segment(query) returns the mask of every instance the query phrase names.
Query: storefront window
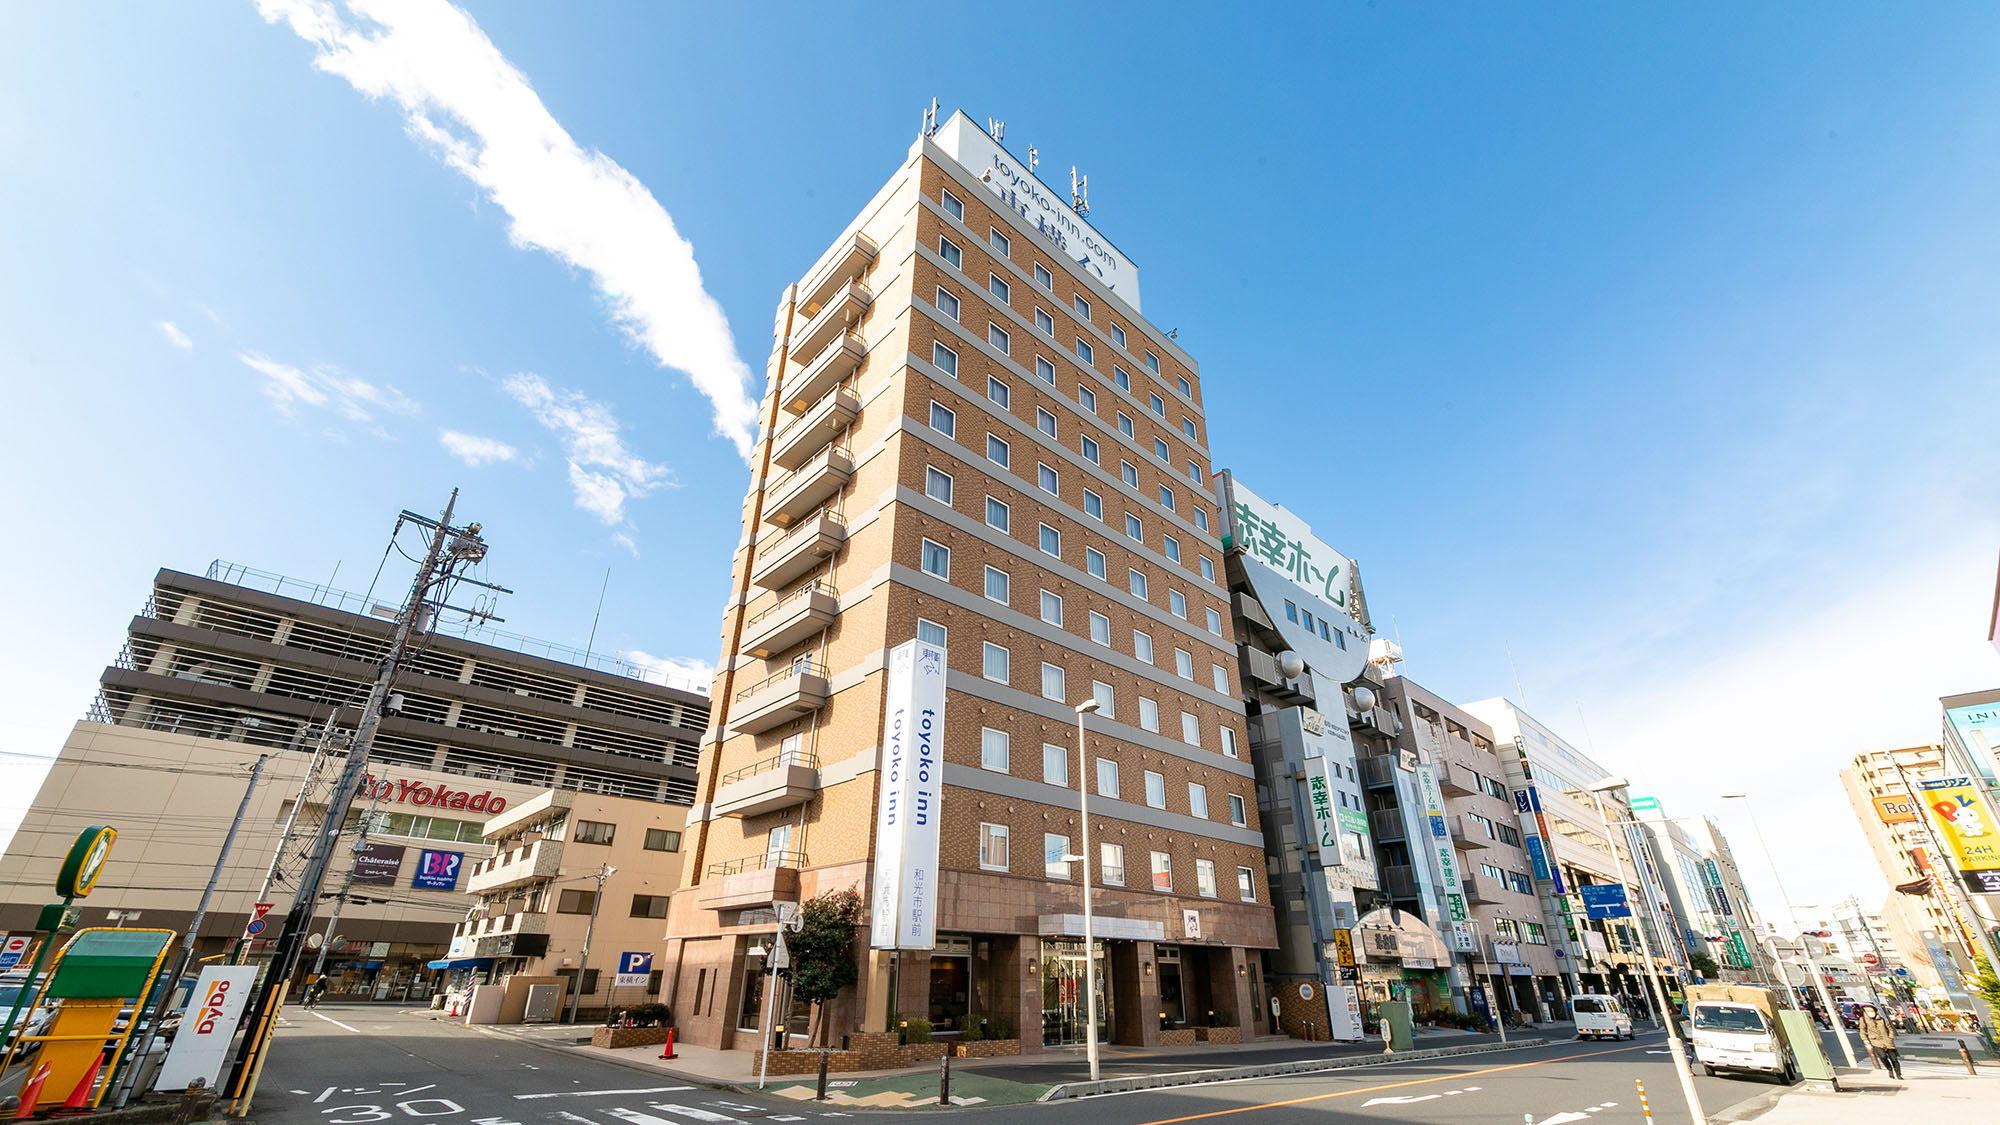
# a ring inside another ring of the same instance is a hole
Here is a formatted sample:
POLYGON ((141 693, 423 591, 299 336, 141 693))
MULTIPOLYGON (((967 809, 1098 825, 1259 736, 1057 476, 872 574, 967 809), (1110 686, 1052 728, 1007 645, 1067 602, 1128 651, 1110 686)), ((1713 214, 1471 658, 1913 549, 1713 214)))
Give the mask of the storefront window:
MULTIPOLYGON (((1069 939, 1043 940, 1041 970, 1043 985, 1042 1033, 1044 1045, 1070 1045, 1085 1043, 1087 1016, 1085 1007, 1086 979, 1082 941, 1069 939)), ((1105 943, 1100 941, 1095 947, 1097 993, 1095 997, 1099 1043, 1110 1039, 1113 1012, 1109 1000, 1109 967, 1105 943)))
POLYGON ((939 1029, 964 1027, 966 1018, 971 1012, 971 941, 968 937, 939 935, 930 962, 929 1020, 939 1029))

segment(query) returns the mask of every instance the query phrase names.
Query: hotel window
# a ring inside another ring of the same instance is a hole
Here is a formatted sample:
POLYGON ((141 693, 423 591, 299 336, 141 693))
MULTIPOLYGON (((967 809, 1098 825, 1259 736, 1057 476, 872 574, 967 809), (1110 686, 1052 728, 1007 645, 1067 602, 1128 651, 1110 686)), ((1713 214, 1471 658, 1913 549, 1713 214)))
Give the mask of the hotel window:
POLYGON ((1115 323, 1111 324, 1111 334, 1114 342, 1118 347, 1122 348, 1126 347, 1127 341, 1125 330, 1120 326, 1115 323))
POLYGON ((1246 807, 1245 799, 1242 795, 1233 793, 1228 795, 1229 820, 1231 824, 1240 827, 1247 826, 1246 807))
POLYGON ((926 538, 922 542, 920 565, 923 571, 941 579, 949 579, 950 555, 949 548, 926 538))
POLYGON ((1059 494, 1059 478, 1057 470, 1045 464, 1038 463, 1037 478, 1038 487, 1052 495, 1059 494))
POLYGON ((1073 306, 1080 318, 1086 321, 1090 321, 1092 314, 1092 306, 1082 295, 1073 295, 1073 306))
POLYGON ((1157 891, 1172 892, 1171 858, 1168 852, 1152 851, 1150 855, 1152 887, 1157 891))
POLYGON ((1041 666, 1041 693, 1044 698, 1061 703, 1066 701, 1066 677, 1065 670, 1057 665, 1045 662, 1041 666))
POLYGON ((1204 508, 1196 507, 1193 511, 1193 521, 1198 530, 1205 532, 1209 531, 1209 518, 1204 508))
POLYGON ((1155 373, 1160 373, 1160 364, 1157 356, 1149 350, 1145 354, 1145 360, 1147 368, 1155 373))
POLYGON ((1204 555, 1199 559, 1199 569, 1203 579, 1211 582, 1215 582, 1215 573, 1213 561, 1204 555))
POLYGON ((1217 636, 1222 636, 1222 619, 1219 611, 1210 607, 1206 612, 1206 624, 1208 631, 1217 636))
POLYGON ((1075 342, 1076 355, 1082 360, 1085 365, 1091 365, 1094 361, 1094 351, 1090 344, 1079 336, 1075 342))
POLYGON ((1033 274, 1035 282, 1046 289, 1052 290, 1053 284, 1053 275, 1042 263, 1036 262, 1033 266, 1033 274))
POLYGON ((939 311, 952 320, 957 321, 960 315, 960 303, 958 297, 941 287, 936 290, 936 303, 939 311))
POLYGON ((919 618, 917 623, 916 640, 943 647, 947 644, 947 628, 927 619, 919 618))
POLYGON ((571 836, 572 842, 580 843, 608 845, 612 843, 615 835, 616 825, 611 823, 579 820, 571 836))
POLYGON ((984 596, 1002 604, 1008 604, 1010 600, 1010 576, 1007 572, 987 565, 984 571, 984 596))
POLYGON ((1002 646, 989 642, 983 642, 982 667, 982 674, 984 678, 1004 684, 1008 682, 1010 657, 1009 651, 1002 646))
POLYGON ((1156 393, 1149 392, 1149 406, 1153 413, 1164 419, 1164 400, 1156 393))
POLYGON ((1040 593, 1040 615, 1043 622, 1060 627, 1063 623, 1063 602, 1061 596, 1043 589, 1040 593))
POLYGON ((936 401, 930 403, 929 424, 933 429, 949 437, 955 436, 955 413, 936 401))
POLYGON ((1212 665, 1212 681, 1214 690, 1219 694, 1230 695, 1230 688, 1227 670, 1222 665, 1212 665))
POLYGON ((1084 509, 1086 514, 1101 521, 1103 517, 1103 505, 1101 496, 1093 491, 1086 489, 1084 495, 1084 509))
POLYGON ((1170 561, 1177 563, 1182 561, 1180 545, 1177 539, 1170 535, 1163 535, 1163 552, 1170 561))
POLYGON ((1005 871, 1009 868, 1009 829, 1006 825, 982 823, 980 827, 980 864, 983 869, 1005 871))
POLYGON ((1197 442, 1196 426, 1192 419, 1184 416, 1182 420, 1182 430, 1187 439, 1191 442, 1197 442))
POLYGON ((1203 819, 1208 819, 1209 813, 1205 786, 1191 781, 1188 786, 1190 814, 1203 819))
POLYGON ((1130 389, 1130 377, 1123 369, 1114 365, 1114 380, 1120 388, 1129 391, 1130 389))
POLYGON ((949 239, 941 236, 939 239, 938 250, 940 257, 948 264, 955 268, 962 268, 963 256, 961 248, 949 239))
POLYGON ((590 914, 595 906, 596 893, 592 891, 565 889, 560 891, 555 912, 566 914, 590 914))
POLYGON ((1114 886, 1125 886, 1124 851, 1122 845, 1112 844, 1100 844, 1100 881, 1103 885, 1114 886))
POLYGON ((1143 542, 1143 525, 1139 517, 1131 513, 1127 513, 1125 517, 1125 534, 1134 541, 1143 542))
POLYGON ((1187 462, 1187 475, 1190 481, 1198 488, 1202 485, 1200 468, 1196 461, 1191 460, 1187 462))
POLYGON ((1253 870, 1249 867, 1239 866, 1237 870, 1237 875, 1239 898, 1245 902, 1257 902, 1253 870))
POLYGON ((1135 569, 1128 568, 1128 591, 1143 600, 1147 598, 1148 579, 1145 574, 1135 569))
POLYGON ((1004 467, 1010 466, 1011 452, 1009 444, 1005 440, 993 435, 988 435, 987 442, 987 455, 988 459, 1004 467))
POLYGON ((1176 674, 1186 679, 1193 679, 1193 661, 1192 654, 1186 650, 1175 649, 1175 666, 1176 674))
POLYGON ((990 496, 986 500, 986 521, 988 525, 998 530, 1005 532, 1010 531, 1010 508, 1008 504, 990 496))
POLYGON ((1191 398, 1191 386, 1190 382, 1185 376, 1178 377, 1178 386, 1181 394, 1185 397, 1191 398))
POLYGON ((1135 657, 1149 664, 1153 664, 1154 652, 1153 641, 1149 634, 1135 629, 1134 634, 1134 651, 1135 657))
POLYGON ((1004 355, 1010 354, 1010 334, 998 325, 990 323, 988 336, 990 345, 1004 355))
POLYGON ((1192 746, 1200 746, 1199 722, 1197 716, 1183 711, 1181 715, 1182 738, 1183 742, 1192 746))
POLYGON ((941 189, 941 203, 944 211, 955 219, 963 221, 964 213, 964 204, 948 190, 941 189))
POLYGON ((1053 337, 1055 325, 1052 315, 1043 309, 1037 308, 1034 315, 1035 327, 1046 335, 1053 337))
POLYGON ((946 374, 955 377, 958 373, 958 356, 953 350, 940 343, 934 343, 932 364, 938 369, 946 374))
POLYGON ((996 274, 990 274, 989 279, 989 292, 1001 305, 1006 305, 1010 298, 1010 287, 1007 281, 996 274))
POLYGON ((1170 511, 1175 510, 1176 504, 1176 497, 1171 488, 1163 484, 1158 487, 1158 498, 1161 505, 1170 511))
POLYGON ((1158 733, 1160 729, 1158 701, 1142 696, 1139 700, 1140 726, 1149 732, 1158 733))
POLYGON ((1100 462, 1100 448, 1098 442, 1086 435, 1081 438, 1081 451, 1083 456, 1094 464, 1100 462))
POLYGON ((989 243, 1002 258, 1010 256, 1010 239, 995 226, 989 230, 989 243))
POLYGON ((1038 430, 1051 437, 1058 437, 1056 416, 1044 408, 1037 407, 1036 424, 1038 430))
POLYGON ((926 495, 947 505, 951 504, 953 479, 950 475, 934 467, 927 466, 925 488, 926 495))
POLYGON ((1093 611, 1089 611, 1089 634, 1092 641, 1106 646, 1110 646, 1110 619, 1106 615, 1093 611))
POLYGON ((1185 619, 1187 615, 1187 607, 1185 595, 1181 591, 1169 589, 1169 610, 1177 617, 1185 619))
POLYGON ((652 828, 647 828, 644 835, 643 848, 647 850, 669 852, 679 852, 683 836, 680 831, 652 828))
POLYGON ((1092 576, 1101 580, 1106 579, 1106 559, 1102 552, 1094 548, 1086 547, 1086 569, 1092 576))
POLYGON ((1138 483, 1138 476, 1136 468, 1132 463, 1121 460, 1121 477, 1128 485, 1136 487, 1138 483))
POLYGON ((1062 858, 1070 853, 1070 841, 1067 835, 1044 833, 1045 877, 1049 879, 1066 880, 1070 878, 1070 865, 1062 858))
POLYGON ((1129 438, 1135 436, 1134 424, 1130 416, 1121 411, 1117 415, 1117 426, 1120 432, 1129 438))
POLYGON ((1046 524, 1040 524, 1039 547, 1045 553, 1059 557, 1061 553, 1061 536, 1058 530, 1046 524))
POLYGON ((1093 414, 1097 413, 1097 398, 1094 390, 1086 386, 1079 385, 1078 392, 1078 400, 1081 407, 1085 410, 1093 414))
POLYGON ((1099 757, 1095 760, 1096 772, 1096 790, 1099 795, 1115 799, 1119 796, 1119 783, 1117 763, 1113 760, 1099 757))
POLYGON ((1200 897, 1213 898, 1218 897, 1214 861, 1206 859, 1197 859, 1195 863, 1197 878, 1197 892, 1200 897))
POLYGON ((1010 766, 1010 736, 1007 732, 989 728, 981 728, 981 768, 1000 773, 1008 773, 1010 766))
POLYGON ((1004 410, 1011 409, 1011 390, 1008 384, 994 377, 989 377, 987 395, 989 399, 1004 410))
POLYGON ((1233 728, 1223 724, 1219 729, 1223 753, 1230 758, 1239 758, 1237 745, 1236 734, 1233 728))
POLYGON ((1044 783, 1063 786, 1068 785, 1067 764, 1069 759, 1067 747, 1044 744, 1042 752, 1044 783))
POLYGON ((1092 688, 1092 698, 1098 705, 1100 714, 1107 719, 1113 719, 1115 715, 1115 695, 1113 685, 1100 681, 1093 681, 1092 688))
POLYGON ((1149 807, 1165 809, 1165 780, 1163 774, 1153 771, 1143 771, 1145 802, 1149 807))
POLYGON ((1036 376, 1050 386, 1055 386, 1057 373, 1054 363, 1045 357, 1036 356, 1036 376))
POLYGON ((1154 453, 1157 458, 1169 464, 1171 459, 1170 448, 1164 439, 1156 437, 1154 441, 1154 453))

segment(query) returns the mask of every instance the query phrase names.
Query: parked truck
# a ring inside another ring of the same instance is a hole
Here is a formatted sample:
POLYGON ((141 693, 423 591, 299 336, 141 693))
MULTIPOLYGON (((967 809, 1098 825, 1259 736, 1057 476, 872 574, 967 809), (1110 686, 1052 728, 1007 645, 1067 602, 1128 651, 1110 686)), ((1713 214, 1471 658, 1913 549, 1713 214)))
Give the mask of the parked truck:
POLYGON ((1687 990, 1694 1053, 1705 1075, 1713 1076, 1720 1072, 1754 1072, 1786 1085, 1797 1080, 1799 1072, 1794 1052, 1777 1014, 1783 1003, 1778 991, 1754 986, 1713 984, 1692 986, 1687 990))

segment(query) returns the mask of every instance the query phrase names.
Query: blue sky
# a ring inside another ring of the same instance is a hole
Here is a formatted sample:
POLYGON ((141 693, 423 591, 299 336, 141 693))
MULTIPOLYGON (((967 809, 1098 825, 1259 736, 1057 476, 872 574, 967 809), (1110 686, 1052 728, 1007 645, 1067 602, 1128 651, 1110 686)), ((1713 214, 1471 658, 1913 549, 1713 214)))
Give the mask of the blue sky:
MULTIPOLYGON (((928 99, 1007 121, 1010 147, 1038 146, 1052 182, 1073 162, 1091 176, 1093 219, 1143 270, 1147 312, 1201 362, 1216 459, 1360 560, 1379 628, 1402 639, 1410 675, 1452 699, 1508 694, 1686 814, 1721 810, 1718 789, 1751 786, 1800 902, 1878 888, 1832 775, 1857 750, 1936 738, 1936 696, 2000 682, 2000 659, 1982 640, 1996 557, 1995 365, 2000 12, 1936 5, 1917 17, 1879 6, 1334 4, 1244 16, 1214 7, 1094 6, 1057 17, 923 3, 860 16, 822 6, 473 4, 412 35, 423 51, 339 50, 372 26, 343 9, 264 13, 250 3, 5 7, 0 16, 0 367, 11 401, 0 457, 14 641, 0 658, 0 737, 8 754, 53 754, 161 565, 199 571, 213 558, 364 587, 397 509, 435 508, 452 485, 486 528, 511 630, 581 645, 609 567, 601 648, 712 662, 747 468, 723 428, 759 393, 774 301, 903 158, 928 99)), ((0 803, 0 831, 29 800, 17 783, 0 803)), ((5 757, 0 780, 32 778, 34 764, 5 757)))

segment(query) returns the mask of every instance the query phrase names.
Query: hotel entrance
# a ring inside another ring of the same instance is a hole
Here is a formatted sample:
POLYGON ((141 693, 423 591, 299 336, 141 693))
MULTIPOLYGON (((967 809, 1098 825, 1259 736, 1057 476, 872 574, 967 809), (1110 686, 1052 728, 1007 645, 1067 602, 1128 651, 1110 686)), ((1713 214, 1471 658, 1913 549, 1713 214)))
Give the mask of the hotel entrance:
MULTIPOLYGON (((1042 1037, 1045 1046, 1083 1045, 1087 1039, 1086 978, 1083 943, 1077 940, 1045 939, 1041 942, 1042 1012, 1042 1037)), ((1109 966, 1105 942, 1097 941, 1094 952, 1097 994, 1088 1001, 1095 1005, 1099 1043, 1109 1042, 1111 1034, 1113 1011, 1110 1001, 1109 966)))

